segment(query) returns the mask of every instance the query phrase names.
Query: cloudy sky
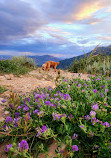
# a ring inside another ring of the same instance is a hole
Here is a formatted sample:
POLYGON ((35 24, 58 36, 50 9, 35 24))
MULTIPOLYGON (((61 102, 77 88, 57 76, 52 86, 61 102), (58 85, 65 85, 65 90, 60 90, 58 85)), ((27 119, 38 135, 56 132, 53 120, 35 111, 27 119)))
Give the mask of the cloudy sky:
POLYGON ((22 55, 26 54, 33 55, 42 55, 46 54, 67 58, 76 56, 82 54, 91 50, 100 43, 101 46, 106 46, 111 44, 111 0, 0 0, 0 54, 17 55, 22 55))

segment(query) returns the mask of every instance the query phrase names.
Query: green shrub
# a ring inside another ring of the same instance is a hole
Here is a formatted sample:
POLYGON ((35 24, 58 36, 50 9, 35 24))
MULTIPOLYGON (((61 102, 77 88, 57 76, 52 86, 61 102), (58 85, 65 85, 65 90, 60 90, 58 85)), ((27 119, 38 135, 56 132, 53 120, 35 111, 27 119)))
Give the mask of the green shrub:
POLYGON ((35 65, 32 59, 23 57, 13 57, 11 61, 10 59, 4 60, 0 60, 0 72, 5 73, 12 73, 16 75, 23 74, 24 74, 33 69, 34 67, 35 69, 35 65))
POLYGON ((91 54, 93 55, 92 56, 90 55, 89 57, 78 59, 80 60, 75 60, 69 70, 75 72, 75 73, 79 72, 83 72, 84 74, 84 72, 94 74, 105 74, 109 76, 111 76, 111 56, 105 56, 100 54, 96 55, 91 54))
POLYGON ((79 158, 95 157, 100 158, 109 158, 111 154, 111 127, 110 129, 111 123, 111 80, 104 78, 106 77, 97 76, 91 77, 89 81, 77 79, 69 80, 61 80, 59 85, 54 89, 50 88, 50 87, 42 89, 43 88, 38 88, 33 92, 27 95, 19 96, 12 94, 7 101, 8 107, 7 109, 10 113, 10 117, 7 117, 5 121, 1 125, 1 134, 4 135, 10 134, 8 137, 12 137, 10 148, 6 146, 10 151, 9 151, 8 155, 14 153, 16 157, 32 157, 29 155, 34 155, 35 158, 41 152, 46 152, 51 140, 55 139, 58 143, 58 147, 56 150, 57 156, 58 158, 63 157, 61 143, 65 144, 68 151, 68 157, 79 158), (22 145, 24 142, 24 146, 22 145))

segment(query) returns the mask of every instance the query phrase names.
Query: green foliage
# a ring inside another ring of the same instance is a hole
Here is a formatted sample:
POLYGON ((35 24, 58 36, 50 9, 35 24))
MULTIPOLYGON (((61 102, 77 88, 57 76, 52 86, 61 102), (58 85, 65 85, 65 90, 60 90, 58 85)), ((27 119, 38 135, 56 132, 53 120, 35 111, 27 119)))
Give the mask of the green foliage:
POLYGON ((47 152, 48 144, 50 144, 51 140, 56 140, 58 147, 56 151, 58 158, 63 156, 60 145, 64 143, 68 152, 68 157, 79 158, 95 157, 99 158, 101 157, 106 158, 110 157, 111 153, 111 137, 110 133, 111 129, 111 106, 111 80, 104 78, 106 77, 96 76, 94 77, 90 77, 89 81, 77 79, 69 80, 61 80, 59 85, 54 89, 50 88, 50 87, 42 89, 43 88, 38 88, 33 92, 30 93, 30 94, 18 96, 13 93, 10 95, 10 99, 8 99, 7 104, 9 105, 7 109, 10 113, 11 118, 6 119, 1 125, 1 134, 6 135, 13 138, 11 143, 12 147, 9 153, 12 152, 14 153, 16 157, 22 156, 25 154, 26 157, 30 157, 30 155, 34 155, 35 158, 41 152, 47 152), (21 154, 17 145, 21 140, 27 140, 29 146, 29 150, 21 151, 21 154), (73 151, 74 146, 78 146, 79 150, 77 151, 73 151), (16 141, 12 141, 16 137, 16 141), (92 116, 92 112, 94 113, 92 116))
POLYGON ((24 74, 33 69, 34 67, 35 69, 35 65, 33 60, 29 58, 25 57, 13 57, 11 61, 10 59, 4 60, 0 60, 0 72, 3 73, 12 73, 16 75, 23 74, 24 74))
POLYGON ((0 86, 0 94, 6 91, 7 90, 4 86, 0 86))
POLYGON ((69 70, 75 72, 75 73, 80 72, 93 74, 97 73, 95 74, 105 74, 109 76, 111 76, 111 56, 106 56, 99 53, 100 54, 95 55, 91 54, 85 58, 80 58, 79 60, 75 60, 69 70))

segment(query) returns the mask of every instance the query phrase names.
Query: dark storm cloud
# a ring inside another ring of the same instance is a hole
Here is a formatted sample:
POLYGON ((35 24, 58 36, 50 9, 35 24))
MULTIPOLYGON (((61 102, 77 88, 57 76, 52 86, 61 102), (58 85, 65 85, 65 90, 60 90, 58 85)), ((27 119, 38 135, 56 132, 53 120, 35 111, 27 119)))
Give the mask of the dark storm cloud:
POLYGON ((45 20, 45 18, 43 21, 41 15, 36 11, 32 8, 31 7, 28 3, 20 1, 21 0, 3 0, 5 1, 0 1, 0 43, 9 42, 12 40, 14 40, 26 37, 30 34, 32 33, 42 25, 47 22, 45 20))
POLYGON ((8 45, 2 45, 0 46, 0 50, 3 51, 12 50, 12 54, 15 50, 18 52, 30 52, 37 53, 38 56, 38 54, 41 55, 44 53, 47 54, 54 54, 54 55, 58 53, 61 53, 63 57, 64 55, 65 57, 65 54, 70 56, 70 55, 74 56, 78 56, 76 55, 79 54, 83 53, 83 51, 84 47, 79 47, 75 44, 71 44, 71 43, 67 45, 68 44, 62 43, 64 44, 52 43, 51 41, 49 42, 43 42, 45 43, 37 41, 35 43, 31 44, 18 44, 12 45, 14 44, 10 45, 12 44, 8 45))
MULTIPOLYGON (((43 32, 40 32, 41 27, 47 28, 47 24, 52 24, 52 29, 54 29, 53 26, 59 24, 63 31, 68 30, 68 24, 72 24, 71 32, 69 28, 69 34, 74 32, 73 24, 75 24, 77 29, 78 25, 80 29, 78 29, 77 35, 84 36, 84 38, 79 40, 79 44, 83 45, 88 42, 86 40, 89 33, 93 34, 99 31, 100 33, 104 31, 106 32, 111 24, 109 25, 110 21, 109 18, 107 24, 104 24, 103 17, 96 16, 96 12, 107 7, 111 5, 111 0, 54 0, 0 0, 0 50, 8 50, 36 52, 41 53, 39 52, 49 53, 54 52, 56 55, 56 52, 60 53, 63 52, 64 54, 77 52, 79 54, 85 48, 78 45, 77 46, 78 42, 75 35, 75 39, 67 35, 61 35, 61 31, 55 32, 50 32, 43 30, 43 32), (103 25, 101 27, 100 21, 103 25), (67 25, 65 28, 64 24, 67 25), (77 44, 73 43, 76 42, 77 44)), ((91 35, 90 39, 93 37, 91 35)))

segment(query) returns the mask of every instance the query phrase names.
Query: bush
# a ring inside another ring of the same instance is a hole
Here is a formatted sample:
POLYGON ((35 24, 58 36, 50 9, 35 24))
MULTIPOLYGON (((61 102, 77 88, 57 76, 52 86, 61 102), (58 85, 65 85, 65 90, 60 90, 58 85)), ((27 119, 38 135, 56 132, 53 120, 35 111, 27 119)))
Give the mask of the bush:
POLYGON ((93 74, 97 73, 98 74, 106 74, 107 76, 111 76, 111 56, 107 56, 100 54, 95 55, 91 54, 90 56, 76 60, 74 60, 73 64, 70 66, 69 70, 75 72, 75 73, 80 72, 93 74))
POLYGON ((68 157, 81 158, 89 157, 106 158, 110 157, 111 153, 111 136, 110 132, 111 112, 111 80, 106 79, 100 76, 96 76, 94 77, 90 77, 89 81, 77 79, 69 80, 61 80, 61 83, 54 89, 49 87, 44 89, 40 88, 29 94, 21 96, 19 96, 12 94, 7 101, 9 108, 6 109, 10 111, 10 117, 7 117, 5 121, 1 125, 2 134, 13 138, 10 146, 6 146, 6 150, 8 147, 9 154, 13 152, 16 156, 19 155, 26 157, 30 157, 31 153, 35 158, 41 152, 46 152, 49 143, 54 138, 58 143, 58 147, 56 151, 58 158, 63 157, 61 143, 65 144, 68 151, 68 157), (17 146, 18 142, 22 145, 17 146), (21 140, 26 140, 24 141, 21 144, 21 140), (24 149, 22 144, 24 143, 24 149))
POLYGON ((13 57, 11 61, 10 59, 4 60, 0 60, 0 72, 5 73, 12 73, 16 75, 23 74, 24 74, 33 69, 34 67, 35 69, 35 66, 33 62, 32 63, 32 59, 23 57, 13 57))

